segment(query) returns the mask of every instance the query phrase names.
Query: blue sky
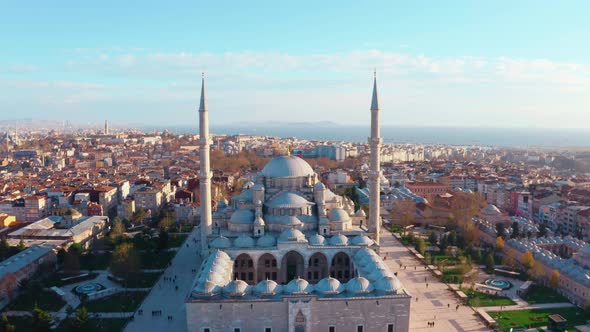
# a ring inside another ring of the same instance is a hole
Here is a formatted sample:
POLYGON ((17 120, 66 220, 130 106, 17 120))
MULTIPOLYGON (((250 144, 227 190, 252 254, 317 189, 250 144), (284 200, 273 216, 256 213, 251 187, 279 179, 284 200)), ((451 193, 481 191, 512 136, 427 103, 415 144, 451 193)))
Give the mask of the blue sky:
POLYGON ((566 127, 588 128, 590 121, 590 29, 588 1, 301 1, 286 3, 274 1, 191 1, 159 2, 137 1, 103 1, 84 4, 78 1, 38 1, 33 8, 31 2, 3 1, 0 8, 0 120, 23 118, 66 120, 82 123, 98 123, 108 119, 114 124, 177 125, 196 124, 200 71, 206 70, 211 121, 217 124, 262 121, 331 121, 344 124, 367 123, 373 67, 378 69, 383 124, 409 126, 566 127))

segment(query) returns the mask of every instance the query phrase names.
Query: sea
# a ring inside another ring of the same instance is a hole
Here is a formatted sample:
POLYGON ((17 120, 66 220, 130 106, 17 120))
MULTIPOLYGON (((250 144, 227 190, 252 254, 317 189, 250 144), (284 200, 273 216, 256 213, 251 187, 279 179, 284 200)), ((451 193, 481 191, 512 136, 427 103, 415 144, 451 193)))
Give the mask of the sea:
MULTIPOLYGON (((450 145, 507 147, 576 148, 590 148, 590 129, 558 129, 536 128, 486 128, 464 127, 411 127, 381 126, 381 133, 384 143, 395 144, 439 144, 450 145)), ((283 124, 266 124, 262 125, 244 124, 224 125, 214 126, 210 128, 211 133, 232 135, 241 134, 274 136, 286 138, 293 137, 301 139, 330 141, 365 142, 370 134, 370 127, 361 126, 327 125, 303 124, 299 123, 293 124, 285 123, 283 124)), ((144 128, 148 130, 167 130, 178 133, 198 133, 198 127, 182 127, 159 127, 144 128)))

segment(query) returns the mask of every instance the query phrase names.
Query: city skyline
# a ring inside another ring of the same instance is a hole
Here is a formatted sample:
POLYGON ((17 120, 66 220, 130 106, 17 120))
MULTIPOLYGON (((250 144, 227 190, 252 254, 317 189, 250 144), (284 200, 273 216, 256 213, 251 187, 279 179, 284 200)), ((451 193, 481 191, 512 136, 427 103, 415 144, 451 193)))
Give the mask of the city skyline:
POLYGON ((580 42, 590 29, 582 14, 588 4, 576 1, 542 6, 527 1, 517 4, 502 2, 488 5, 454 1, 441 6, 391 3, 337 7, 333 3, 313 4, 300 16, 289 15, 297 8, 271 7, 263 4, 235 5, 229 10, 221 4, 203 4, 169 7, 149 5, 139 8, 106 2, 101 8, 83 8, 63 2, 47 7, 30 8, 6 5, 1 34, 7 48, 0 56, 0 85, 4 91, 0 104, 3 110, 0 119, 31 118, 42 120, 69 120, 73 123, 104 122, 175 126, 197 121, 195 111, 198 98, 200 71, 206 71, 210 88, 211 120, 219 125, 245 122, 305 122, 328 121, 344 125, 359 123, 369 111, 368 87, 376 66, 381 84, 381 97, 384 107, 383 124, 400 126, 529 127, 587 128, 589 99, 585 93, 590 85, 587 46, 580 42))

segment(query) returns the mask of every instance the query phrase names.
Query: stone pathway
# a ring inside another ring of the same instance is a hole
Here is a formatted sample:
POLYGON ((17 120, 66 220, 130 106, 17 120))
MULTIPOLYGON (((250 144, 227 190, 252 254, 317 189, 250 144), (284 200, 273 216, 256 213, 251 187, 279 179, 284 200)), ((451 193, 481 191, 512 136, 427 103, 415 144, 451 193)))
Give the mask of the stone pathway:
POLYGON ((143 302, 139 309, 143 310, 142 316, 136 312, 133 320, 129 322, 125 330, 129 332, 167 331, 182 332, 187 331, 186 320, 186 314, 184 301, 192 286, 196 274, 191 271, 198 268, 201 264, 199 243, 194 243, 193 238, 199 239, 200 230, 197 226, 188 237, 186 242, 179 249, 170 267, 168 267, 143 302), (176 275, 176 282, 166 281, 164 277, 172 278, 176 275), (152 315, 152 311, 156 311, 161 310, 161 315, 152 315), (168 315, 172 317, 172 321, 167 319, 168 315), (188 248, 185 244, 189 244, 188 248))
POLYGON ((435 331, 491 331, 478 317, 476 312, 470 307, 462 305, 459 299, 449 289, 447 285, 435 278, 431 271, 426 269, 424 264, 413 256, 388 230, 382 228, 380 256, 387 256, 385 262, 392 271, 398 273, 398 277, 408 291, 413 297, 410 312, 410 331, 420 331, 424 330, 435 331), (435 321, 434 329, 428 327, 428 321, 435 321), (401 269, 400 264, 404 265, 407 269, 401 269))

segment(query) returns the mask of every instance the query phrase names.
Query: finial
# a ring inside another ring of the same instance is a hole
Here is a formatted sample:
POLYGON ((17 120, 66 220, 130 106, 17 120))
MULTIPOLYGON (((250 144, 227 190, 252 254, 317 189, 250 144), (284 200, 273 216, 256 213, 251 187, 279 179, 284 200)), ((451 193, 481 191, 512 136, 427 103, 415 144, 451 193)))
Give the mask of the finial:
POLYGON ((376 67, 374 67, 374 77, 376 80, 376 67))
POLYGON ((286 155, 289 156, 291 155, 290 147, 290 143, 287 147, 286 151, 286 155))
POLYGON ((204 80, 204 71, 202 71, 202 77, 204 80))

